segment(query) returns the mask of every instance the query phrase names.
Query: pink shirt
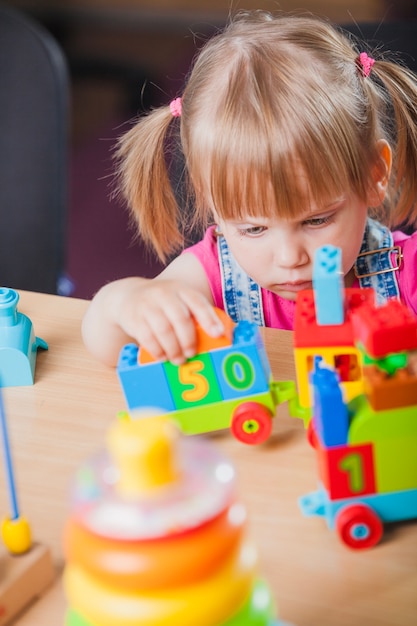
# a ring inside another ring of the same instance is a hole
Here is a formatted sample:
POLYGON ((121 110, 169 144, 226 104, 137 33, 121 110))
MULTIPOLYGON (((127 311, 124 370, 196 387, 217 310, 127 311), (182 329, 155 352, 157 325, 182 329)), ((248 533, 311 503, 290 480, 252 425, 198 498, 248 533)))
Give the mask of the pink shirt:
MULTIPOLYGON (((402 301, 417 315, 417 232, 410 237, 399 231, 393 232, 394 245, 400 245, 403 253, 403 262, 397 273, 397 278, 402 301)), ((194 254, 204 268, 211 289, 214 305, 224 310, 221 277, 216 238, 214 234, 215 226, 211 226, 206 232, 204 237, 201 241, 187 249, 183 252, 194 254)), ((261 289, 265 323, 266 327, 288 330, 293 330, 295 302, 284 299, 272 292, 265 289, 261 289)), ((353 287, 359 287, 359 282, 356 278, 353 287)))

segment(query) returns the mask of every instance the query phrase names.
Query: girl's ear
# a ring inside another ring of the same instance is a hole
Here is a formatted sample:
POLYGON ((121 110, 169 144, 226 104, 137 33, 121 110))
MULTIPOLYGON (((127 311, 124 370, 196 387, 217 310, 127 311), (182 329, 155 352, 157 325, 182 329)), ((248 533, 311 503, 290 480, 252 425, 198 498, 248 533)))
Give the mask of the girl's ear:
POLYGON ((392 160, 392 152, 390 146, 386 141, 381 139, 377 143, 378 157, 372 169, 371 176, 371 183, 367 200, 368 206, 372 208, 380 206, 384 200, 386 195, 391 170, 392 160))

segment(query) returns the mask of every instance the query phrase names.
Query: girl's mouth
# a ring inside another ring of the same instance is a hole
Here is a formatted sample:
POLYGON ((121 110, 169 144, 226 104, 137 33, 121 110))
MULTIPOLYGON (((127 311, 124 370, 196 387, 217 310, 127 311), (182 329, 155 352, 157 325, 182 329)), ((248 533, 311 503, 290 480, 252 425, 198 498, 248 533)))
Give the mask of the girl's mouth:
POLYGON ((281 283, 276 285, 276 289, 279 291, 284 291, 297 293, 303 290, 312 288, 312 281, 297 281, 295 282, 281 283))

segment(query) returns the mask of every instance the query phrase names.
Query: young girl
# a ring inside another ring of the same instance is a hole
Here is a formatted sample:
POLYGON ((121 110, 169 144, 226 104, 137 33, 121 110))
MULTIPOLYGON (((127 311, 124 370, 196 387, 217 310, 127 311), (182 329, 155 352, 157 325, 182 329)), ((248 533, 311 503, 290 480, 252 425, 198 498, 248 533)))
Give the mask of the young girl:
POLYGON ((158 359, 167 359, 178 364, 195 354, 194 317, 212 337, 223 332, 212 305, 225 309, 235 321, 244 318, 273 328, 292 329, 297 291, 311 287, 314 250, 326 243, 341 247, 345 286, 374 287, 378 302, 398 296, 417 314, 417 234, 409 237, 388 227, 417 220, 417 77, 403 67, 382 57, 373 59, 328 23, 312 17, 252 13, 239 14, 224 31, 209 40, 198 55, 181 98, 148 114, 121 138, 117 152, 121 187, 142 235, 163 260, 183 246, 185 233, 166 165, 166 147, 178 129, 195 222, 208 228, 203 239, 176 257, 156 279, 130 277, 105 285, 94 297, 83 321, 83 337, 89 350, 107 364, 116 364, 120 347, 133 340, 146 348, 158 359))

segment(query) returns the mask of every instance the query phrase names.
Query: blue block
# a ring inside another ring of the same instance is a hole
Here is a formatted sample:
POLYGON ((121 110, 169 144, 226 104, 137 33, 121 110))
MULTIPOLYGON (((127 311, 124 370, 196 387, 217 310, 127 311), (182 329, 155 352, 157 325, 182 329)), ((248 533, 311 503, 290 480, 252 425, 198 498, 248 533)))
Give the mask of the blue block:
POLYGON ((344 323, 344 278, 342 268, 341 250, 331 245, 327 245, 316 250, 313 267, 313 284, 316 316, 316 320, 319 325, 339 325, 344 323))
POLYGON ((327 447, 341 445, 345 445, 347 441, 349 425, 348 410, 346 405, 343 399, 342 392, 336 372, 325 367, 320 367, 321 357, 315 357, 314 364, 314 369, 310 376, 310 380, 313 387, 314 393, 313 416, 315 428, 323 443, 327 447))
POLYGON ((28 317, 17 310, 19 295, 14 289, 0 288, 0 387, 33 385, 37 353, 38 348, 48 349, 47 342, 35 336, 32 322, 28 317))
POLYGON ((259 328, 256 324, 248 321, 241 321, 234 327, 233 344, 237 346, 255 346, 259 356, 265 378, 269 381, 272 377, 272 374, 268 356, 260 333, 259 328))
POLYGON ((384 523, 400 521, 417 518, 417 490, 415 489, 388 493, 379 493, 353 498, 340 499, 335 501, 330 500, 327 492, 323 485, 320 483, 318 491, 307 494, 299 499, 299 504, 303 514, 307 516, 316 515, 324 517, 329 528, 334 530, 336 516, 341 509, 347 506, 359 504, 364 504, 370 507, 384 523))
POLYGON ((175 411, 175 407, 164 369, 163 362, 158 362, 143 364, 139 364, 137 360, 138 354, 138 347, 134 344, 128 344, 121 349, 117 368, 117 372, 127 406, 130 410, 150 408, 167 412, 175 411))
POLYGON ((210 354, 214 367, 222 396, 226 400, 243 397, 254 394, 269 391, 269 380, 265 375, 260 355, 256 346, 252 342, 252 345, 237 345, 212 351, 210 354))

